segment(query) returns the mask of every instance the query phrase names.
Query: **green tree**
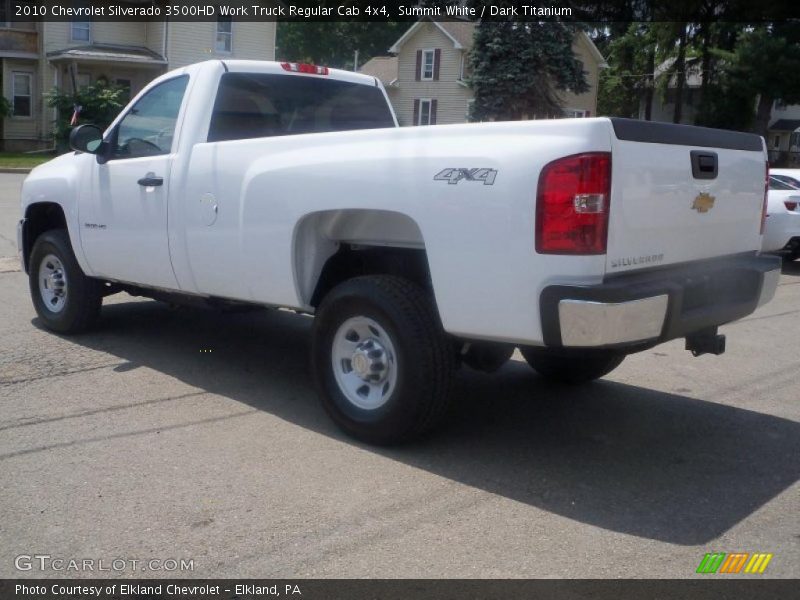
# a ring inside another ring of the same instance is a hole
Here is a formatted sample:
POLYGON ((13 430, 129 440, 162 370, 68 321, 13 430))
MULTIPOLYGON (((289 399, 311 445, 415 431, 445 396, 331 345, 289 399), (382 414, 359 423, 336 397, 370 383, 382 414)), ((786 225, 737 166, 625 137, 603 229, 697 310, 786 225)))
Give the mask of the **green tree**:
POLYGON ((279 60, 306 62, 340 68, 352 69, 355 50, 359 51, 359 67, 373 57, 388 54, 388 49, 410 25, 409 23, 388 22, 384 23, 364 22, 297 22, 279 23, 277 33, 277 56, 279 60))
POLYGON ((472 73, 470 78, 475 100, 471 117, 476 120, 516 120, 528 117, 559 116, 564 103, 560 93, 568 90, 578 94, 587 91, 589 87, 580 61, 572 52, 572 42, 577 31, 575 27, 559 22, 534 23, 484 21, 478 25, 470 58, 472 73))
POLYGON ((66 145, 72 126, 70 122, 76 105, 81 107, 78 118, 78 124, 91 123, 103 129, 107 128, 123 107, 126 91, 123 87, 101 83, 97 83, 82 88, 76 93, 68 92, 55 88, 47 95, 48 106, 58 109, 58 117, 54 124, 53 134, 58 145, 66 145))
POLYGON ((4 118, 10 116, 12 112, 12 105, 10 101, 6 98, 0 95, 0 118, 4 118))
POLYGON ((725 56, 723 69, 725 85, 722 92, 752 98, 754 104, 757 97, 756 109, 749 112, 753 115, 752 131, 766 137, 772 107, 775 100, 781 99, 788 104, 800 103, 800 33, 795 23, 782 22, 761 24, 744 32, 739 38, 734 51, 725 56))
POLYGON ((609 67, 601 70, 598 93, 598 114, 603 115, 633 118, 638 118, 641 101, 645 103, 645 119, 650 120, 649 110, 652 106, 655 45, 648 23, 635 22, 627 24, 627 28, 619 35, 613 36, 605 46, 605 54, 609 67))

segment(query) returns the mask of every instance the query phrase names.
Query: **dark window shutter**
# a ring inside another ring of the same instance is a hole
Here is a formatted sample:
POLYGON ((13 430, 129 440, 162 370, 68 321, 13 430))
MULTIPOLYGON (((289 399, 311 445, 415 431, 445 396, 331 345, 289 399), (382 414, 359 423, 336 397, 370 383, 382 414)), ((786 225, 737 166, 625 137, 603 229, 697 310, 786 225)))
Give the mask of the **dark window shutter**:
POLYGON ((437 99, 432 99, 430 106, 430 124, 435 125, 437 121, 437 107, 438 103, 437 99))
POLYGON ((416 126, 419 122, 420 106, 420 100, 415 98, 413 106, 413 121, 412 125, 416 126))
POLYGON ((434 54, 434 67, 433 80, 438 82, 439 78, 441 56, 441 49, 435 49, 434 54))
POLYGON ((416 62, 415 81, 421 81, 422 57, 422 50, 417 50, 416 57, 416 62))

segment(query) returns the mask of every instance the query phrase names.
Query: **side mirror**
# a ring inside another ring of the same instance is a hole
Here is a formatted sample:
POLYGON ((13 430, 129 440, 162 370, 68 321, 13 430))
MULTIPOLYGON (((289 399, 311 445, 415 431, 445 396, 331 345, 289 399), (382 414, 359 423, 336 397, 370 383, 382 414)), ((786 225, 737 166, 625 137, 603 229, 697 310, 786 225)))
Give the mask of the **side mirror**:
POLYGON ((102 151, 103 143, 102 131, 96 126, 89 124, 86 124, 75 127, 70 133, 69 140, 69 144, 72 149, 79 152, 84 152, 92 154, 98 154, 102 151))

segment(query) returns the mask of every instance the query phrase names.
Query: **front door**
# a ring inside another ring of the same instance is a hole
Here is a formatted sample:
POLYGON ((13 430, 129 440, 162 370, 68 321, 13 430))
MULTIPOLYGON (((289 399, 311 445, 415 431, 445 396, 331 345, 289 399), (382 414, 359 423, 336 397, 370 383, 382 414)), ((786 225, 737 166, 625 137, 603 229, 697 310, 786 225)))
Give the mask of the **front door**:
POLYGON ((90 192, 84 196, 80 206, 81 240, 85 255, 94 275, 120 281, 177 290, 178 285, 171 265, 168 242, 168 196, 170 175, 174 154, 173 143, 188 76, 180 76, 161 83, 152 88, 133 105, 107 138, 111 146, 109 160, 104 164, 93 163, 90 179, 87 183, 90 192))

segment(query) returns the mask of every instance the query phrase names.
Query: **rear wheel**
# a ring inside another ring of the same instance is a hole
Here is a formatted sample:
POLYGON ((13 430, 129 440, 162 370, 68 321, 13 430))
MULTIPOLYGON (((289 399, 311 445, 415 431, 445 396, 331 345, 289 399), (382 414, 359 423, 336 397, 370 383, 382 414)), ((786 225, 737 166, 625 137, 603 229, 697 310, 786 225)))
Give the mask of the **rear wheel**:
POLYGON ((102 284, 84 274, 75 258, 67 232, 63 230, 50 230, 39 236, 34 244, 29 261, 29 283, 32 300, 38 316, 47 328, 60 333, 78 333, 90 327, 96 321, 102 301, 102 284))
POLYGON ((314 322, 312 357, 315 380, 325 409, 339 426, 350 435, 370 443, 387 444, 403 441, 429 430, 439 422, 447 408, 455 365, 455 355, 438 319, 430 294, 413 282, 395 276, 368 276, 355 278, 337 286, 323 300, 314 322))
POLYGON ((586 382, 603 377, 615 369, 623 362, 625 355, 618 352, 606 350, 566 352, 557 352, 540 348, 528 347, 520 347, 521 352, 530 366, 546 379, 563 383, 576 384, 586 382))

